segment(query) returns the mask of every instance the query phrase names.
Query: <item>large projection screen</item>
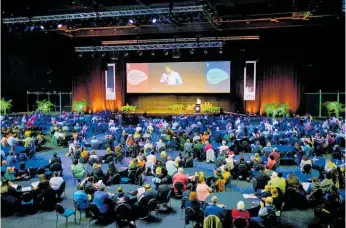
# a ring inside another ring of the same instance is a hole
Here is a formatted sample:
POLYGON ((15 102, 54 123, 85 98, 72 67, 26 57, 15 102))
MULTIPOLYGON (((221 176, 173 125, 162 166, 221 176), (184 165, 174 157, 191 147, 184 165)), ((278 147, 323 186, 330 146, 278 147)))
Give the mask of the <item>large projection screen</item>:
POLYGON ((230 93, 230 71, 231 63, 228 61, 210 61, 206 62, 178 62, 156 63, 127 63, 127 93, 208 93, 230 93))

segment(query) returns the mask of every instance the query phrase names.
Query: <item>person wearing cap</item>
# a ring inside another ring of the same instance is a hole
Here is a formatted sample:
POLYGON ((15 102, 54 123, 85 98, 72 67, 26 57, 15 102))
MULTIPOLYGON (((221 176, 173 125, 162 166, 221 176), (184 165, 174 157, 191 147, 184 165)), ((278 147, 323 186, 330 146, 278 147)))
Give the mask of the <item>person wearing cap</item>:
POLYGON ((150 200, 154 198, 157 199, 158 197, 158 192, 152 189, 151 185, 149 184, 145 184, 144 189, 145 187, 145 192, 143 193, 139 196, 138 197, 138 202, 139 202, 143 201, 147 203, 150 200))
POLYGON ((110 147, 109 146, 106 150, 106 153, 104 157, 103 156, 103 160, 105 160, 106 161, 108 157, 112 157, 113 155, 113 153, 110 147))
POLYGON ((110 210, 111 206, 111 196, 105 192, 106 186, 102 183, 101 183, 98 188, 98 190, 94 193, 93 202, 98 208, 99 209, 101 214, 107 214, 112 211, 110 210))
POLYGON ((264 221, 267 219, 277 219, 276 216, 276 209, 274 205, 273 204, 273 198, 271 197, 267 197, 265 200, 265 202, 261 201, 260 202, 260 209, 257 217, 251 217, 250 219, 250 223, 261 227, 265 227, 264 225, 264 221))
POLYGON ((130 162, 129 166, 129 170, 137 170, 139 168, 139 164, 137 158, 133 158, 130 162))
POLYGON ((236 208, 232 210, 232 213, 233 223, 235 219, 240 217, 245 219, 247 223, 247 227, 249 226, 250 214, 248 210, 245 210, 245 205, 244 201, 239 201, 237 204, 237 208, 236 208))
POLYGON ((197 214, 198 218, 197 216, 196 220, 201 221, 203 220, 203 214, 201 212, 203 211, 199 210, 203 208, 203 207, 202 203, 197 199, 197 193, 193 191, 188 195, 188 199, 185 203, 185 208, 189 207, 193 209, 197 214))
POLYGON ((93 177, 96 182, 100 180, 103 180, 104 176, 104 174, 101 168, 101 164, 97 163, 95 163, 93 164, 93 168, 92 173, 91 171, 93 177))
POLYGON ((218 200, 217 196, 213 196, 211 199, 211 204, 207 205, 204 212, 204 217, 206 217, 210 215, 214 215, 220 218, 221 221, 225 220, 224 219, 225 214, 225 210, 219 206, 218 205, 218 200))
POLYGON ((122 187, 120 185, 117 189, 117 193, 114 196, 114 202, 117 204, 124 203, 128 204, 130 202, 130 198, 126 195, 122 187))

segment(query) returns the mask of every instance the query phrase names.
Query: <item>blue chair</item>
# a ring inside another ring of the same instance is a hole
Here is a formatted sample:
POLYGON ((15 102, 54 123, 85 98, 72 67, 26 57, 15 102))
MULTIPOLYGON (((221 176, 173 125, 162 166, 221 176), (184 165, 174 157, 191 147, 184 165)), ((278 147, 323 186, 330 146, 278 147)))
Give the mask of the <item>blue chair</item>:
POLYGON ((75 218, 76 216, 77 211, 81 212, 80 213, 79 226, 81 223, 81 215, 82 213, 86 213, 86 209, 81 209, 79 203, 78 205, 78 201, 77 203, 73 198, 73 202, 75 210, 74 214, 75 212, 75 218))
POLYGON ((74 210, 70 209, 66 209, 59 203, 57 203, 56 206, 56 213, 57 217, 56 224, 56 228, 58 225, 58 219, 60 214, 61 216, 65 217, 66 221, 66 226, 67 228, 68 218, 69 217, 73 215, 74 215, 75 222, 76 224, 76 212, 74 210))

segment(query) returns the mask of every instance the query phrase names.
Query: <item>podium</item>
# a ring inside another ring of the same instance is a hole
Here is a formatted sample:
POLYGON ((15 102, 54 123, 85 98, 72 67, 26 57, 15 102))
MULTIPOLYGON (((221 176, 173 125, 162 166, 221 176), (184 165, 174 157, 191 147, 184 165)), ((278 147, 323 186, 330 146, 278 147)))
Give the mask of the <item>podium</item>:
POLYGON ((196 113, 200 113, 201 111, 201 104, 195 104, 195 111, 196 113))

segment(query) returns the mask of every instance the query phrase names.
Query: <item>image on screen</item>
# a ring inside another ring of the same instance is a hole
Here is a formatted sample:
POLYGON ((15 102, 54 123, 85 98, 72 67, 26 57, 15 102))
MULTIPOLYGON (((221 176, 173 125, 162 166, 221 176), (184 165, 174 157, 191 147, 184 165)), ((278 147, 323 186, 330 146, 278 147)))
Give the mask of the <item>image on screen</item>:
POLYGON ((127 63, 127 93, 230 93, 230 61, 209 61, 207 62, 179 62, 157 63, 127 63))

